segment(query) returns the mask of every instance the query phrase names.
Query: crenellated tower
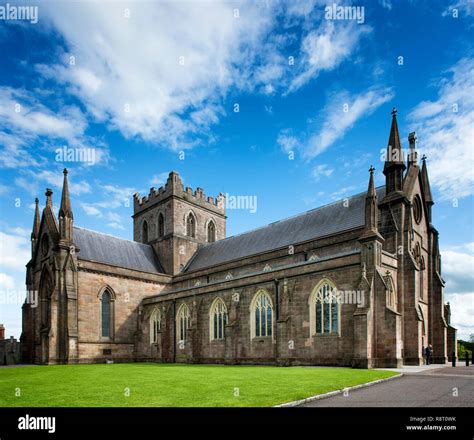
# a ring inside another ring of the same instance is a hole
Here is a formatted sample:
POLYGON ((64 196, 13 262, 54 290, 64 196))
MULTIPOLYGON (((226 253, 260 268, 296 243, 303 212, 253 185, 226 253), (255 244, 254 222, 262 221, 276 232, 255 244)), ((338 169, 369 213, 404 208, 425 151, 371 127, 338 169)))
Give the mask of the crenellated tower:
POLYGON ((169 174, 166 184, 158 189, 152 187, 148 196, 141 197, 137 192, 134 197, 134 240, 152 245, 166 273, 174 275, 181 272, 199 247, 208 243, 225 238, 226 232, 225 197, 221 192, 216 198, 206 197, 203 189, 198 187, 194 192, 189 186, 185 188, 178 173, 173 171, 169 174))

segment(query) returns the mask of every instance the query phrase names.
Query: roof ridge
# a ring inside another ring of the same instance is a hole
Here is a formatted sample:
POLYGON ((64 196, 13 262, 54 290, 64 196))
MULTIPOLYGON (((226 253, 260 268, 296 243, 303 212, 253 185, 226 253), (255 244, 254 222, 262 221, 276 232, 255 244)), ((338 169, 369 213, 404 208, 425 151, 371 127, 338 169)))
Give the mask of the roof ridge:
POLYGON ((153 247, 150 245, 145 243, 137 242, 137 241, 124 238, 115 236, 110 234, 82 227, 76 226, 73 227, 76 229, 78 229, 98 234, 110 237, 115 239, 132 243, 148 247, 153 247))
MULTIPOLYGON (((292 215, 288 217, 260 226, 256 228, 233 235, 211 243, 207 243, 199 249, 198 249, 196 253, 201 249, 203 249, 213 245, 217 243, 221 243, 227 240, 239 237, 270 226, 279 223, 293 219, 332 205, 339 203, 345 199, 343 198, 311 209, 297 214, 292 215)), ((350 199, 366 194, 366 191, 362 191, 359 193, 355 194, 348 197, 350 199)), ((377 190, 381 188, 385 187, 385 185, 381 185, 375 188, 377 190)))

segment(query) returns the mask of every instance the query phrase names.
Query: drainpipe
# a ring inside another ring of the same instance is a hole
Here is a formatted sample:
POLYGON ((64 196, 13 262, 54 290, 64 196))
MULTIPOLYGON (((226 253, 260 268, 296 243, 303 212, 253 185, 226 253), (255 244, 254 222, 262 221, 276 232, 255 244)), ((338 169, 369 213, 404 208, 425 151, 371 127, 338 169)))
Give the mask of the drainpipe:
POLYGON ((276 342, 274 351, 275 359, 275 360, 278 364, 279 354, 279 333, 277 327, 277 323, 280 315, 279 306, 279 281, 278 279, 274 279, 275 289, 275 302, 276 300, 275 309, 275 318, 273 328, 275 340, 276 342))
POLYGON ((274 279, 275 287, 275 297, 276 301, 275 308, 276 320, 278 320, 280 315, 279 310, 279 281, 278 279, 274 279))
POLYGON ((173 300, 173 345, 173 363, 176 363, 176 300, 173 300))

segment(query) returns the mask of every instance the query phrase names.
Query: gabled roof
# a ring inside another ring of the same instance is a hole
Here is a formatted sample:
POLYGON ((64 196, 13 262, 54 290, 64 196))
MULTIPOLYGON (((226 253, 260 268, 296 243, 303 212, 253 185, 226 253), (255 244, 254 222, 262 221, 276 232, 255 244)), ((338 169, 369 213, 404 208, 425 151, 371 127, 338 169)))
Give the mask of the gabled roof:
POLYGON ((90 230, 74 227, 74 243, 79 249, 77 255, 79 259, 83 259, 146 272, 155 273, 165 273, 155 255, 153 248, 149 245, 127 240, 90 230))
MULTIPOLYGON (((282 220, 246 233, 234 236, 208 244, 199 249, 186 267, 185 272, 193 271, 274 250, 317 238, 365 226, 365 203, 366 191, 349 198, 346 205, 343 200, 314 209, 299 215, 282 220)), ((385 197, 385 186, 377 188, 378 201, 385 197)))

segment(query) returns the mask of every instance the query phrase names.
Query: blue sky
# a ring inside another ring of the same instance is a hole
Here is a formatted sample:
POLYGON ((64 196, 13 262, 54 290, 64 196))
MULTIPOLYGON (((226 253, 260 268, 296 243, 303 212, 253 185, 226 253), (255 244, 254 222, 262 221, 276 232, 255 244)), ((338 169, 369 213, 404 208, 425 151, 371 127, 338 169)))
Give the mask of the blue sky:
MULTIPOLYGON (((376 167, 376 184, 383 184, 381 153, 387 145, 392 109, 395 105, 404 148, 409 131, 417 130, 419 154, 426 154, 434 198, 434 223, 440 233, 446 298, 452 305, 454 322, 463 338, 474 332, 473 136, 474 102, 473 6, 467 1, 366 1, 353 4, 363 7, 363 20, 332 20, 325 16, 325 7, 334 3, 315 0, 277 2, 269 0, 249 2, 197 1, 185 2, 73 2, 31 1, 23 4, 38 5, 38 23, 22 20, 0 20, 0 247, 0 292, 24 291, 24 267, 29 257, 29 244, 35 196, 43 207, 45 187, 52 187, 57 207, 64 165, 69 168, 75 224, 126 238, 132 239, 132 193, 147 194, 150 187, 163 185, 170 170, 179 171, 186 185, 203 187, 209 197, 222 193, 257 196, 257 211, 228 210, 228 235, 236 234, 365 190, 371 163, 376 167), (65 147, 72 151, 93 151, 95 163, 58 161, 57 149, 65 147)), ((13 294, 1 303, 0 321, 5 323, 8 335, 20 336, 20 305, 13 294)))

